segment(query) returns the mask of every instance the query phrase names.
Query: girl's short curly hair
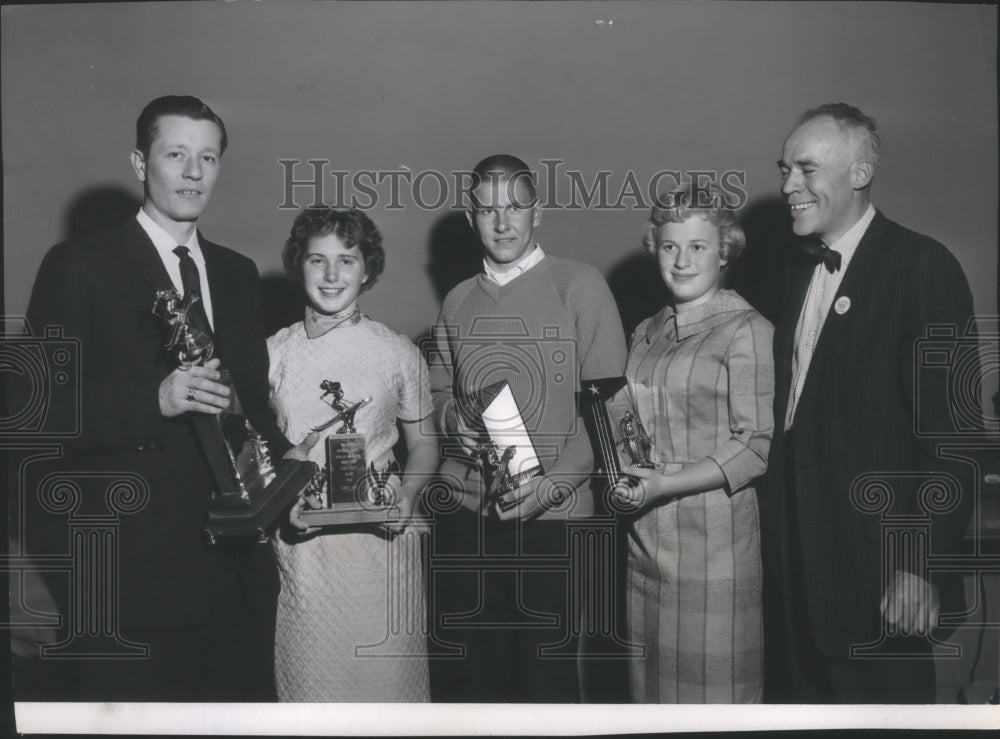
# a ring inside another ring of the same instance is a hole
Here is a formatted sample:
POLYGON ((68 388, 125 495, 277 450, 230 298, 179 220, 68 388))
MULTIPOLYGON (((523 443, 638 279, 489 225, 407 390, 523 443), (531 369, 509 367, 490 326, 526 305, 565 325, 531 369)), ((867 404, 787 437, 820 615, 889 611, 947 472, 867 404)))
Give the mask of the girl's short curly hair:
POLYGON ((381 233, 370 218, 358 209, 340 209, 325 207, 307 208, 297 215, 292 225, 290 235, 283 248, 282 259, 286 274, 295 281, 302 282, 302 264, 310 241, 333 233, 347 248, 360 247, 368 279, 363 283, 361 290, 366 291, 372 287, 385 269, 385 257, 381 233))
POLYGON ((745 247, 746 237, 736 218, 734 210, 728 207, 722 190, 713 184, 697 187, 689 182, 681 185, 679 189, 658 194, 644 229, 642 242, 647 252, 655 256, 657 251, 657 232, 664 223, 682 223, 694 215, 709 221, 719 230, 720 256, 729 263, 737 258, 745 247))

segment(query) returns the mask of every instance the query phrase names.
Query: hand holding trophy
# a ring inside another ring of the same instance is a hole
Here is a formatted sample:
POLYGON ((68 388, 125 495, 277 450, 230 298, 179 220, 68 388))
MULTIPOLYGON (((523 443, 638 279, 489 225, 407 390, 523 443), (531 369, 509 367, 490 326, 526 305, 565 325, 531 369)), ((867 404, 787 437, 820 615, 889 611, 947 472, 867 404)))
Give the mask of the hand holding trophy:
POLYGON ((190 293, 182 300, 174 290, 158 291, 152 312, 167 323, 172 328, 167 343, 168 348, 177 348, 178 367, 161 383, 159 390, 159 404, 162 416, 169 418, 193 411, 203 413, 218 414, 227 409, 230 403, 230 389, 224 382, 224 374, 219 370, 220 360, 213 358, 214 346, 210 336, 203 331, 194 327, 190 319, 192 310, 199 300, 198 294, 190 293))
POLYGON ((625 377, 614 377, 586 381, 583 385, 582 399, 598 470, 605 479, 610 493, 608 497, 612 508, 622 513, 633 513, 641 502, 637 478, 624 472, 626 468, 640 469, 656 469, 650 458, 652 442, 639 418, 632 394, 625 377))
POLYGON ((192 308, 199 299, 195 293, 189 291, 182 299, 175 290, 157 291, 152 313, 167 323, 171 330, 165 348, 177 351, 178 368, 160 385, 160 407, 166 416, 190 412, 196 434, 210 466, 215 485, 208 511, 208 521, 204 533, 208 544, 214 544, 218 536, 254 535, 261 541, 266 540, 266 529, 308 483, 317 466, 309 461, 291 460, 276 471, 271 462, 266 443, 242 414, 236 394, 228 374, 214 357, 214 343, 210 334, 192 324, 192 308), (177 391, 182 389, 184 399, 178 400, 177 391))
POLYGON ((400 516, 395 492, 399 485, 400 466, 392 459, 379 471, 373 462, 366 465, 366 439, 355 427, 355 418, 358 412, 372 401, 371 395, 355 402, 345 398, 345 392, 340 382, 327 379, 320 383, 320 398, 336 413, 331 419, 313 428, 312 433, 323 432, 340 422, 338 430, 326 438, 326 464, 313 478, 305 495, 305 500, 294 512, 292 523, 304 533, 313 533, 320 527, 331 527, 369 523, 385 524, 400 516), (394 477, 396 484, 389 484, 394 477))
POLYGON ((518 506, 524 496, 511 494, 530 480, 543 475, 544 471, 513 394, 507 381, 499 381, 463 398, 464 414, 472 425, 485 431, 485 438, 476 451, 477 460, 483 470, 485 485, 484 505, 495 505, 501 516, 518 506))

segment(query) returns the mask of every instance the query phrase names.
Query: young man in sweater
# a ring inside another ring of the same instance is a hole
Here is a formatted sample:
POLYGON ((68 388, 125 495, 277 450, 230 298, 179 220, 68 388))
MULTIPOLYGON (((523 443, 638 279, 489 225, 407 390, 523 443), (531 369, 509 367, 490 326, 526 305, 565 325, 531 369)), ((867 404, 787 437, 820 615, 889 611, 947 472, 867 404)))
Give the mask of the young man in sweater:
POLYGON ((587 480, 593 468, 592 452, 578 408, 578 391, 583 380, 622 375, 627 352, 617 306, 603 277, 590 266, 545 254, 533 236, 542 216, 531 171, 523 161, 511 155, 493 155, 474 167, 467 217, 483 246, 483 272, 462 282, 446 296, 434 333, 431 380, 437 426, 446 437, 441 475, 450 492, 450 505, 435 506, 434 555, 453 556, 473 566, 436 571, 431 578, 433 629, 440 641, 463 646, 461 658, 431 660, 431 698, 437 701, 522 702, 579 702, 575 636, 585 614, 570 611, 568 598, 574 565, 566 566, 570 556, 567 520, 592 516, 595 502, 587 480), (474 431, 462 409, 462 399, 502 379, 508 383, 544 472, 504 495, 501 503, 487 494, 479 453, 485 438, 474 431))

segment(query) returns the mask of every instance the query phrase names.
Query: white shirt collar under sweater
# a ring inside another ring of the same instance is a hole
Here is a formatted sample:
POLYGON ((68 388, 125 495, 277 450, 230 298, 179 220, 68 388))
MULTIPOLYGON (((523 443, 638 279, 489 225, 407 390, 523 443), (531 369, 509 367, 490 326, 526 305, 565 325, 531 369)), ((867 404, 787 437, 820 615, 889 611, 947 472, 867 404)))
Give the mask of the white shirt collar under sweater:
POLYGON ((533 249, 511 268, 505 272, 498 272, 492 268, 485 259, 483 260, 484 272, 487 279, 496 284, 502 286, 510 282, 539 263, 543 259, 545 255, 541 248, 536 242, 533 249))

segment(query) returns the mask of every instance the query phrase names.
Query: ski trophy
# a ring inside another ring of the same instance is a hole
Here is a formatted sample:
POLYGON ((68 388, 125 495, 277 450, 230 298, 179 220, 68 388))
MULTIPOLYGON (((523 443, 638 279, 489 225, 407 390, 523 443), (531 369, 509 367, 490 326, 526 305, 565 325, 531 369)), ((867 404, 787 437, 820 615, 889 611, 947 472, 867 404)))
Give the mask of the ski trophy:
MULTIPOLYGON (((266 542, 266 530, 310 482, 318 466, 311 462, 286 459, 277 470, 273 466, 266 443, 243 415, 234 388, 230 382, 233 401, 228 410, 217 415, 190 413, 197 437, 210 467, 215 486, 209 506, 204 534, 207 543, 215 544, 218 537, 252 535, 266 542)), ((175 289, 157 291, 152 313, 167 323, 170 333, 165 348, 176 352, 179 364, 184 367, 200 366, 213 357, 214 345, 212 337, 190 324, 191 309, 200 298, 195 292, 189 292, 182 298, 175 289)), ((222 370, 224 381, 228 381, 228 373, 222 370)))
POLYGON ((366 468, 366 441, 364 435, 358 432, 354 424, 357 412, 373 400, 371 395, 355 402, 345 399, 345 392, 340 382, 326 379, 320 383, 320 399, 334 411, 334 416, 327 421, 313 428, 312 432, 323 432, 339 422, 340 427, 325 439, 326 465, 314 478, 306 495, 317 496, 321 501, 321 508, 303 510, 299 516, 311 526, 330 527, 368 523, 384 523, 393 520, 394 502, 387 494, 388 482, 391 476, 401 471, 394 459, 380 472, 372 462, 366 468))

